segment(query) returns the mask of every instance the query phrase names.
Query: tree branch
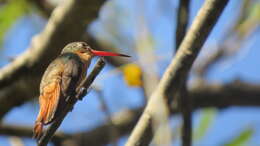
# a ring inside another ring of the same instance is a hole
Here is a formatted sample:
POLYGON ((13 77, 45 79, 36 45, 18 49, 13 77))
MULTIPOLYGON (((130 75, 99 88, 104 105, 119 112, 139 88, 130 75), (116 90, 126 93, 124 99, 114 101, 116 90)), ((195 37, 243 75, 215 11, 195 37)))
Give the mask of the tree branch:
MULTIPOLYGON (((238 33, 239 25, 240 27, 243 22, 249 16, 245 15, 248 13, 246 12, 249 8, 250 2, 250 0, 246 0, 241 3, 243 3, 241 9, 239 13, 240 13, 236 21, 228 31, 226 31, 224 37, 218 42, 221 42, 219 46, 218 44, 218 49, 204 57, 200 59, 198 63, 195 67, 195 73, 198 77, 198 78, 203 80, 203 79, 208 73, 211 68, 219 61, 232 56, 235 55, 237 50, 239 50, 243 44, 248 35, 243 36, 239 36, 238 33), (231 46, 230 44, 235 44, 231 46)), ((250 29, 254 29, 253 28, 249 28, 249 33, 251 32, 250 29)))
MULTIPOLYGON (((221 109, 227 108, 232 106, 249 107, 251 106, 260 107, 260 84, 253 84, 239 81, 235 81, 230 83, 224 84, 207 84, 205 83, 201 84, 197 84, 191 87, 188 92, 193 103, 193 112, 197 109, 206 108, 211 107, 221 109)), ((65 134, 57 131, 52 139, 53 140, 61 141, 61 139, 66 141, 67 139, 75 141, 76 145, 90 145, 101 146, 107 144, 111 142, 109 137, 110 133, 110 125, 106 123, 89 131, 72 134, 65 134)), ((133 110, 126 110, 112 115, 112 120, 116 129, 118 130, 118 138, 129 133, 136 123, 142 112, 144 108, 138 108, 133 110)), ((32 137, 32 127, 2 124, 0 127, 0 135, 8 135, 26 137, 32 137)), ((178 109, 172 109, 170 113, 174 114, 178 113, 178 109)), ((62 146, 65 145, 63 140, 62 146)))
MULTIPOLYGON (((179 92, 177 95, 178 100, 175 101, 179 102, 177 104, 180 109, 182 112, 183 123, 182 126, 182 145, 185 146, 189 146, 191 145, 192 137, 192 125, 191 108, 192 104, 189 97, 188 92, 187 94, 186 80, 185 80, 181 88, 178 92, 179 92)), ((179 3, 178 11, 178 15, 176 29, 176 34, 175 32, 176 37, 175 41, 176 51, 177 52, 180 45, 185 35, 187 29, 189 18, 189 12, 190 0, 180 0, 179 3)))
POLYGON ((104 0, 67 0, 55 9, 52 14, 44 30, 38 35, 34 37, 29 48, 22 54, 11 63, 6 66, 0 70, 0 106, 0 120, 11 109, 16 106, 18 106, 38 95, 38 88, 40 81, 41 76, 49 63, 59 54, 61 50, 67 43, 80 40, 80 39, 85 32, 87 25, 91 23, 93 19, 97 17, 99 10, 101 6, 104 2, 104 0))
POLYGON ((105 100, 105 99, 101 90, 99 89, 97 89, 95 90, 98 95, 98 99, 101 105, 100 104, 102 112, 105 114, 106 118, 106 122, 109 126, 110 124, 110 128, 109 132, 110 130, 109 138, 111 142, 111 145, 113 146, 117 146, 118 133, 118 131, 112 119, 112 117, 111 112, 110 112, 105 100))
POLYGON ((50 125, 48 129, 40 139, 38 145, 39 146, 46 146, 60 125, 67 114, 71 111, 78 100, 78 99, 82 99, 87 93, 87 91, 90 86, 96 77, 104 67, 105 63, 103 59, 99 59, 97 63, 92 71, 88 77, 83 80, 76 90, 76 95, 71 95, 69 103, 64 109, 60 116, 50 125), (82 90, 82 89, 84 89, 83 93, 82 90))
MULTIPOLYGON (((33 134, 33 128, 28 126, 20 126, 7 124, 4 124, 0 125, 0 135, 6 135, 13 136, 26 137, 31 138, 33 134)), ((57 133, 53 136, 52 141, 54 143, 60 143, 65 139, 67 139, 71 137, 72 136, 61 132, 55 132, 57 133)))
POLYGON ((191 146, 192 144, 192 102, 189 95, 187 91, 186 83, 186 79, 185 82, 181 88, 179 92, 179 94, 177 94, 177 98, 179 98, 178 103, 176 104, 180 105, 178 107, 180 110, 182 114, 182 118, 183 122, 182 127, 182 136, 181 134, 182 140, 182 146, 191 146))
POLYGON ((171 103, 174 94, 179 90, 187 76, 190 69, 202 46, 216 22, 228 1, 229 0, 221 0, 223 1, 215 0, 207 0, 200 10, 193 23, 190 29, 184 39, 175 57, 170 64, 166 70, 158 86, 151 96, 149 101, 139 121, 135 127, 128 140, 125 146, 144 146, 149 144, 152 138, 152 131, 151 129, 153 120, 159 120, 155 117, 163 114, 167 114, 167 109, 159 109, 168 107, 161 107, 166 105, 167 103, 171 103))
POLYGON ((54 8, 55 7, 51 5, 48 0, 29 0, 38 7, 41 12, 45 17, 49 17, 51 14, 54 8))
POLYGON ((177 50, 181 43, 185 35, 187 29, 189 18, 189 12, 190 0, 180 0, 179 3, 178 12, 177 23, 175 32, 176 40, 175 38, 176 53, 177 51, 177 50))
MULTIPOLYGON (((100 43, 92 36, 87 32, 85 32, 81 39, 82 41, 86 42, 96 50, 106 51, 109 50, 113 52, 118 52, 118 49, 112 48, 108 48, 100 43)), ((50 15, 54 8, 54 6, 51 6, 48 2, 47 0, 29 0, 33 3, 40 9, 42 13, 46 18, 50 17, 50 15)), ((130 62, 126 59, 119 57, 121 58, 113 57, 107 57, 106 60, 111 64, 117 67, 128 63, 130 62)))

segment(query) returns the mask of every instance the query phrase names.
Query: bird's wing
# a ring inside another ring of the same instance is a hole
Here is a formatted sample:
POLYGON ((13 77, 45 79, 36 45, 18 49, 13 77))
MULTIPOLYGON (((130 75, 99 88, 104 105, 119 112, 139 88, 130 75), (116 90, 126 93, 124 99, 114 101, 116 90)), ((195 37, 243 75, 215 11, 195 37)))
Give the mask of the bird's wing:
POLYGON ((46 124, 51 121, 56 109, 60 98, 61 92, 60 85, 61 81, 61 77, 64 70, 64 64, 61 60, 56 59, 49 65, 44 74, 41 81, 40 88, 40 93, 39 100, 40 108, 35 124, 34 129, 34 133, 33 137, 37 138, 38 140, 41 135, 44 123, 45 124, 46 124))
POLYGON ((39 101, 40 103, 40 111, 37 120, 39 123, 40 121, 44 124, 47 124, 53 121, 66 105, 66 97, 70 95, 75 89, 76 88, 82 73, 82 65, 79 61, 74 58, 70 57, 65 59, 61 58, 64 56, 60 56, 62 57, 55 60, 50 64, 45 73, 41 84, 41 93, 39 101))
POLYGON ((83 63, 75 58, 73 59, 71 59, 67 62, 66 62, 63 75, 62 76, 61 90, 64 97, 65 96, 70 96, 74 92, 83 76, 85 76, 84 73, 86 71, 82 70, 84 69, 84 67, 83 63))
POLYGON ((54 114, 53 116, 54 120, 56 116, 59 115, 60 112, 62 112, 67 103, 66 99, 68 98, 75 93, 75 91, 78 85, 81 80, 82 76, 84 76, 83 65, 80 60, 77 60, 77 58, 73 58, 75 59, 70 59, 65 63, 64 67, 64 71, 62 75, 60 86, 61 96, 62 98, 60 99, 54 114))

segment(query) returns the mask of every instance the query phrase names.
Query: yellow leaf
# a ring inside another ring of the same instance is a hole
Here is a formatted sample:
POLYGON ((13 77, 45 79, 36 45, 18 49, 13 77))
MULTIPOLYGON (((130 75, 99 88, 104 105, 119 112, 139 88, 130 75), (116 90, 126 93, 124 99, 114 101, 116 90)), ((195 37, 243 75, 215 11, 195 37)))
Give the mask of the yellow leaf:
POLYGON ((125 65, 124 67, 122 67, 124 78, 125 82, 126 80, 127 85, 132 86, 136 86, 138 87, 142 85, 142 73, 141 69, 138 65, 134 64, 129 64, 125 65))

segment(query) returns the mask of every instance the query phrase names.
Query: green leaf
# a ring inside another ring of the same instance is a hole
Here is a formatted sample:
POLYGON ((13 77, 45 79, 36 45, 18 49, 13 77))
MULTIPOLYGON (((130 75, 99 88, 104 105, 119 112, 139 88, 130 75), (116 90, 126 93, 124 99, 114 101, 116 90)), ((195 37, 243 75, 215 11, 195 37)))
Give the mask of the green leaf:
POLYGON ((15 23, 17 19, 24 15, 29 9, 29 5, 27 1, 25 0, 11 0, 3 6, 1 7, 0 8, 0 45, 2 42, 5 34, 11 26, 15 23))
POLYGON ((236 137, 232 139, 223 146, 245 146, 250 139, 254 133, 254 131, 252 127, 248 128, 244 130, 236 137))
POLYGON ((202 111, 202 118, 201 116, 199 124, 197 128, 195 128, 193 135, 195 141, 201 140, 200 139, 204 136, 205 136, 206 133, 208 129, 212 123, 215 118, 216 114, 216 109, 210 108, 208 109, 206 109, 202 111))

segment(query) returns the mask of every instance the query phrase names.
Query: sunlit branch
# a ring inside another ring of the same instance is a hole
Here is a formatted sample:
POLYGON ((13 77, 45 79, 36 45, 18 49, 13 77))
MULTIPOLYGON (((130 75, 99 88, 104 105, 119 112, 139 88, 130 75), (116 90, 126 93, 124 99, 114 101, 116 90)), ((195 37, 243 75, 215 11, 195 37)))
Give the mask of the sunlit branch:
POLYGON ((171 103, 176 92, 182 87, 183 83, 187 77, 189 71, 201 48, 223 10, 229 0, 221 0, 223 1, 215 0, 206 0, 205 3, 199 11, 194 21, 181 44, 179 48, 177 53, 171 63, 168 67, 156 89, 151 96, 149 101, 139 121, 135 127, 128 140, 125 146, 144 146, 149 144, 153 136, 152 129, 152 122, 156 120, 160 121, 159 116, 163 115, 167 116, 168 113, 167 108, 168 110, 167 104, 171 103))

